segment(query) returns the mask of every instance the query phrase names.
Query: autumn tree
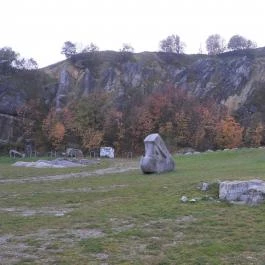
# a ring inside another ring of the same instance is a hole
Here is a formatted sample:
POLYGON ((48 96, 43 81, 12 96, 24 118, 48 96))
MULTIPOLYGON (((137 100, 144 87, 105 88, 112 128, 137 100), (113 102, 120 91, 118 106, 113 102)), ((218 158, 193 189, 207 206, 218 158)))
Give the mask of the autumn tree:
POLYGON ((64 139, 66 130, 64 125, 60 117, 53 107, 49 112, 47 116, 43 121, 43 125, 42 127, 43 131, 47 137, 52 147, 56 150, 58 150, 62 148, 64 143, 64 139))
POLYGON ((252 136, 252 142, 253 146, 257 147, 260 146, 264 137, 264 125, 260 122, 259 122, 256 127, 252 136))
POLYGON ((217 105, 214 101, 210 100, 210 101, 206 102, 202 105, 197 106, 197 111, 195 112, 199 115, 197 115, 196 120, 197 124, 196 129, 193 134, 194 142, 194 146, 195 148, 200 150, 213 149, 214 147, 214 143, 217 131, 217 126, 222 117, 227 113, 225 107, 221 107, 217 105))
POLYGON ((130 138, 131 150, 132 150, 136 153, 143 153, 144 149, 143 143, 143 139, 149 134, 156 132, 155 128, 156 124, 156 118, 160 118, 158 117, 154 117, 150 110, 147 106, 141 106, 134 109, 135 116, 131 120, 131 125, 127 131, 125 132, 130 138))
POLYGON ((43 133, 42 127, 43 125, 43 120, 47 114, 47 110, 43 101, 39 98, 33 98, 35 99, 30 99, 24 104, 18 108, 17 109, 17 115, 21 122, 22 128, 21 126, 21 131, 24 139, 30 139, 35 143, 35 147, 39 150, 41 150, 43 146, 47 145, 47 139, 43 133))
POLYGON ((112 106, 106 114, 104 125, 104 142, 107 146, 111 146, 115 148, 115 153, 120 154, 122 153, 124 141, 125 141, 125 118, 123 113, 116 108, 112 106))
POLYGON ((128 93, 128 98, 124 101, 124 105, 112 104, 106 92, 94 92, 78 101, 74 101, 68 108, 64 108, 58 115, 51 111, 45 120, 44 127, 46 134, 53 147, 58 149, 63 146, 68 137, 76 139, 85 150, 97 148, 101 145, 113 146, 119 154, 125 151, 132 151, 135 153, 142 153, 144 148, 143 139, 150 133, 160 133, 167 144, 172 151, 178 148, 190 146, 202 150, 214 147, 214 144, 219 147, 223 147, 236 146, 238 139, 242 139, 242 131, 240 126, 231 117, 221 120, 222 115, 214 102, 202 105, 196 98, 190 95, 186 91, 171 85, 166 85, 164 88, 156 91, 139 101, 137 92, 133 90, 128 93))
POLYGON ((180 37, 177 35, 171 35, 161 41, 160 42, 160 47, 161 51, 166 52, 170 52, 180 54, 184 52, 184 49, 185 45, 181 40, 180 42, 180 37))
POLYGON ((215 55, 221 53, 222 53, 226 50, 225 41, 219 34, 213 34, 208 37, 206 41, 206 49, 210 55, 215 55))
POLYGON ((103 137, 104 133, 103 132, 104 126, 107 110, 109 108, 108 101, 108 95, 104 92, 94 92, 89 94, 89 96, 83 98, 77 102, 74 102, 70 108, 73 114, 74 113, 73 121, 69 129, 73 131, 80 137, 82 146, 87 150, 94 148, 99 147, 101 142, 103 141, 103 137))
POLYGON ((262 122, 258 122, 257 124, 251 124, 246 128, 244 138, 244 142, 247 146, 256 147, 260 146, 264 138, 265 134, 264 126, 262 122))
POLYGON ((58 121, 54 125, 51 129, 49 136, 50 140, 51 140, 53 145, 56 148, 54 149, 58 149, 58 148, 62 142, 64 138, 65 134, 65 129, 64 124, 58 121))
POLYGON ((234 118, 230 116, 228 116, 223 119, 217 124, 217 133, 215 138, 215 142, 218 148, 232 148, 239 147, 242 143, 243 129, 240 125, 240 124, 236 122, 234 118))
POLYGON ((132 121, 129 140, 130 138, 133 143, 135 150, 141 150, 142 142, 144 137, 151 133, 159 132, 168 145, 172 149, 189 146, 201 149, 208 147, 213 147, 213 142, 209 141, 215 137, 216 124, 218 120, 217 110, 214 103, 208 104, 212 107, 208 111, 208 105, 203 108, 198 100, 181 89, 169 86, 161 91, 156 92, 150 95, 140 107, 135 108, 135 117, 132 121))

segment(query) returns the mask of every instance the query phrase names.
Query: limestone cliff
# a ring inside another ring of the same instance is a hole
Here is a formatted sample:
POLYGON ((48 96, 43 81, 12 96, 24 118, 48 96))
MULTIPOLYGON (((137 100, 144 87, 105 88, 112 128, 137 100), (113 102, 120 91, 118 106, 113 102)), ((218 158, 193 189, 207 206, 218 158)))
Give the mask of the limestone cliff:
POLYGON ((162 53, 152 53, 148 52, 137 54, 132 54, 123 60, 120 53, 107 51, 94 54, 91 60, 91 54, 79 54, 60 64, 53 65, 43 70, 52 77, 58 79, 58 89, 55 96, 55 105, 59 108, 66 104, 69 98, 87 95, 92 91, 102 89, 108 91, 114 91, 117 97, 126 94, 128 90, 142 91, 143 94, 149 93, 161 87, 166 83, 170 83, 186 89, 201 99, 212 98, 218 102, 227 106, 231 112, 246 107, 251 108, 255 107, 255 102, 252 102, 257 92, 262 94, 262 90, 265 80, 265 48, 258 49, 230 52, 216 56, 200 55, 182 55, 162 53))

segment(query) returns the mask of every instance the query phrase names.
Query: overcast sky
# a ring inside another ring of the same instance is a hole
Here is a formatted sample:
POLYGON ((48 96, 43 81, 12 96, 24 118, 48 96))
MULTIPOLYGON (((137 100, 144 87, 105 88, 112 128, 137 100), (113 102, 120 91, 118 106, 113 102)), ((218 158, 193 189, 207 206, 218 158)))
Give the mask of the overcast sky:
POLYGON ((64 56, 60 54, 64 42, 69 41, 85 46, 93 41, 101 50, 119 50, 125 42, 130 44, 136 52, 149 51, 158 51, 160 41, 170 35, 177 34, 186 45, 185 53, 198 53, 200 46, 205 52, 205 41, 209 35, 218 33, 228 42, 231 36, 238 34, 256 42, 259 47, 265 46, 265 0, 259 0, 70 0, 0 0, 1 5, 0 24, 0 48, 7 46, 20 53, 22 57, 35 59, 41 67, 63 60, 64 56))

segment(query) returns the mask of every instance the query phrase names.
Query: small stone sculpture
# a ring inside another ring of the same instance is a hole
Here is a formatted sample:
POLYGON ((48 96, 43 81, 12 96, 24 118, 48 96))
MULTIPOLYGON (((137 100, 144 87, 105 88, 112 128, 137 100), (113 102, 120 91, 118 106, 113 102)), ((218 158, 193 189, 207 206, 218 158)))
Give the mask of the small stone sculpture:
POLYGON ((156 133, 148 135, 144 140, 145 148, 145 154, 141 159, 140 164, 141 170, 145 173, 160 173, 174 170, 175 168, 175 163, 172 157, 159 134, 156 133))

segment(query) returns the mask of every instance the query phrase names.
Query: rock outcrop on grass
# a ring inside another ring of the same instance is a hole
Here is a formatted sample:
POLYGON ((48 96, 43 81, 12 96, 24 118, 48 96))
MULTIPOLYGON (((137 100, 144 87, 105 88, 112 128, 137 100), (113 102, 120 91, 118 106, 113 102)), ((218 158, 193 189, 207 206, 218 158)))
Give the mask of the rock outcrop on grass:
POLYGON ((72 161, 64 159, 55 159, 55 160, 48 161, 50 160, 40 160, 33 162, 28 162, 18 161, 13 164, 13 166, 22 167, 26 167, 45 168, 63 168, 76 167, 80 167, 91 164, 95 163, 95 161, 84 159, 73 161, 75 160, 72 161))
POLYGON ((219 190, 219 197, 221 200, 225 200, 230 202, 234 202, 243 203, 251 205, 256 205, 261 203, 264 202, 265 194, 265 182, 261 180, 253 179, 255 180, 243 181, 225 181, 220 183, 219 190))

